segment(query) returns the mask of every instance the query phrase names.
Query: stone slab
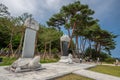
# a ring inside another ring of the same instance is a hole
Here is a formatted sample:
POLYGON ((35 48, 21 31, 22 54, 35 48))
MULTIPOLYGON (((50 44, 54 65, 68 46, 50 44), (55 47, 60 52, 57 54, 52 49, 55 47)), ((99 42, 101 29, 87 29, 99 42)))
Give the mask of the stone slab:
POLYGON ((36 31, 31 29, 27 28, 25 32, 24 44, 23 45, 22 57, 25 58, 33 58, 34 54, 35 44, 36 35, 36 31))

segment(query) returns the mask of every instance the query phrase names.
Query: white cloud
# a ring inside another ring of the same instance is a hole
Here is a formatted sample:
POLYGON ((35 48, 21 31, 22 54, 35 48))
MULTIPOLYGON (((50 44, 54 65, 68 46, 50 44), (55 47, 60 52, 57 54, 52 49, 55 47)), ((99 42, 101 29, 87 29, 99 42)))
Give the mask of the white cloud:
POLYGON ((25 12, 28 12, 32 14, 35 10, 35 2, 36 4, 35 0, 3 0, 2 3, 6 5, 9 9, 9 10, 12 15, 16 15, 17 16, 25 12))
POLYGON ((68 4, 70 2, 74 0, 0 0, 0 1, 8 7, 10 12, 12 16, 18 16, 26 12, 31 13, 29 14, 33 14, 34 17, 38 19, 38 17, 40 21, 41 20, 49 17, 55 13, 57 13, 62 5, 68 4))
POLYGON ((59 7, 60 5, 60 1, 62 0, 45 0, 47 6, 45 6, 49 9, 55 9, 59 7))
MULTIPOLYGON (((0 0, 0 1, 8 7, 11 14, 15 16, 18 16, 22 14, 23 13, 27 12, 31 14, 33 14, 33 16, 39 20, 44 20, 48 18, 59 11, 59 10, 62 6, 74 1, 76 0, 0 0)), ((104 0, 105 1, 97 0, 81 0, 81 2, 89 5, 91 9, 92 8, 96 12, 94 16, 97 18, 99 18, 104 15, 107 14, 108 14, 108 13, 112 7, 113 5, 114 0, 109 0, 109 2, 104 0)))
POLYGON ((104 0, 105 1, 97 0, 81 0, 82 2, 83 3, 88 4, 90 8, 94 10, 95 12, 95 13, 94 17, 99 18, 104 17, 102 16, 106 17, 104 16, 110 13, 109 12, 112 10, 114 9, 112 9, 115 4, 114 5, 115 0, 108 0, 110 1, 104 0))

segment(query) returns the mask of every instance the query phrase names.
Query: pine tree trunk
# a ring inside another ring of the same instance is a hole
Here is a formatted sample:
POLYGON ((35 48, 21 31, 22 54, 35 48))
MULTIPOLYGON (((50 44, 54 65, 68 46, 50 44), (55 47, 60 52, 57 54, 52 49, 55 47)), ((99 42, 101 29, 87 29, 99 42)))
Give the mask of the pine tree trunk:
POLYGON ((70 41, 68 45, 68 48, 70 48, 72 41, 74 31, 76 27, 76 24, 75 21, 72 29, 72 33, 70 39, 70 41))
POLYGON ((70 29, 67 29, 68 33, 69 38, 70 36, 70 29))
POLYGON ((24 32, 22 32, 22 34, 19 45, 15 52, 17 58, 18 57, 22 54, 21 53, 22 47, 24 35, 24 32))
POLYGON ((9 43, 10 52, 12 52, 8 54, 11 54, 14 58, 13 50, 12 46, 13 48, 12 43, 13 35, 13 31, 12 31, 10 39, 10 45, 9 43))
POLYGON ((76 36, 76 50, 79 50, 78 41, 78 36, 76 36))
POLYGON ((98 51, 99 55, 101 51, 101 44, 99 44, 98 51))
POLYGON ((43 59, 45 59, 46 54, 47 50, 46 52, 47 47, 47 43, 45 41, 44 47, 45 45, 44 50, 43 59))
POLYGON ((95 50, 98 54, 98 42, 96 42, 95 46, 95 50))
POLYGON ((85 51, 86 39, 85 39, 83 43, 83 53, 85 53, 85 51))
POLYGON ((62 41, 60 39, 60 43, 61 55, 63 55, 62 45, 62 41))
POLYGON ((51 42, 50 40, 49 47, 49 53, 50 59, 52 57, 51 50, 51 42))
POLYGON ((92 49, 91 45, 91 41, 89 40, 88 39, 89 49, 90 47, 89 56, 92 57, 92 54, 91 49, 92 49))

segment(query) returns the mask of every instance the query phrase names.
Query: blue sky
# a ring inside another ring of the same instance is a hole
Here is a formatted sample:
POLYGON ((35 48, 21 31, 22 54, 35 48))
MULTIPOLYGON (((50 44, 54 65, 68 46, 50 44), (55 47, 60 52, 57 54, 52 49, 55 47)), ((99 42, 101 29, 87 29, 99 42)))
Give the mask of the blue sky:
MULTIPOLYGON (((46 21, 54 14, 60 11, 58 10, 64 5, 66 5, 72 2, 77 1, 75 0, 0 0, 0 3, 2 3, 6 5, 9 9, 9 13, 10 12, 12 16, 18 16, 22 14, 23 13, 27 12, 33 14, 33 17, 39 22, 43 24, 45 24, 46 21)), ((95 15, 94 13, 93 17, 100 20, 99 25, 100 23, 101 28, 109 31, 114 33, 115 34, 120 35, 120 10, 119 11, 120 5, 119 6, 120 0, 79 0, 84 4, 88 4, 90 8, 94 10, 95 11, 95 15)), ((117 44, 116 47, 116 49, 112 51, 112 56, 117 57, 119 57, 120 59, 120 36, 119 37, 115 39, 117 44)))

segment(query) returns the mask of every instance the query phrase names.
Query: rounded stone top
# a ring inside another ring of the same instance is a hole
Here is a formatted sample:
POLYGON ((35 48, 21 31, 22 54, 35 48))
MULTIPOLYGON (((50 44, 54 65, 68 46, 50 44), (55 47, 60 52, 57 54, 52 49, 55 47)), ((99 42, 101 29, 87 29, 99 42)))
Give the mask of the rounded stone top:
POLYGON ((70 40, 69 36, 68 35, 64 35, 59 39, 62 41, 64 41, 69 42, 70 40))
POLYGON ((25 26, 34 30, 39 30, 39 23, 32 18, 30 18, 30 17, 26 19, 24 24, 25 26))

